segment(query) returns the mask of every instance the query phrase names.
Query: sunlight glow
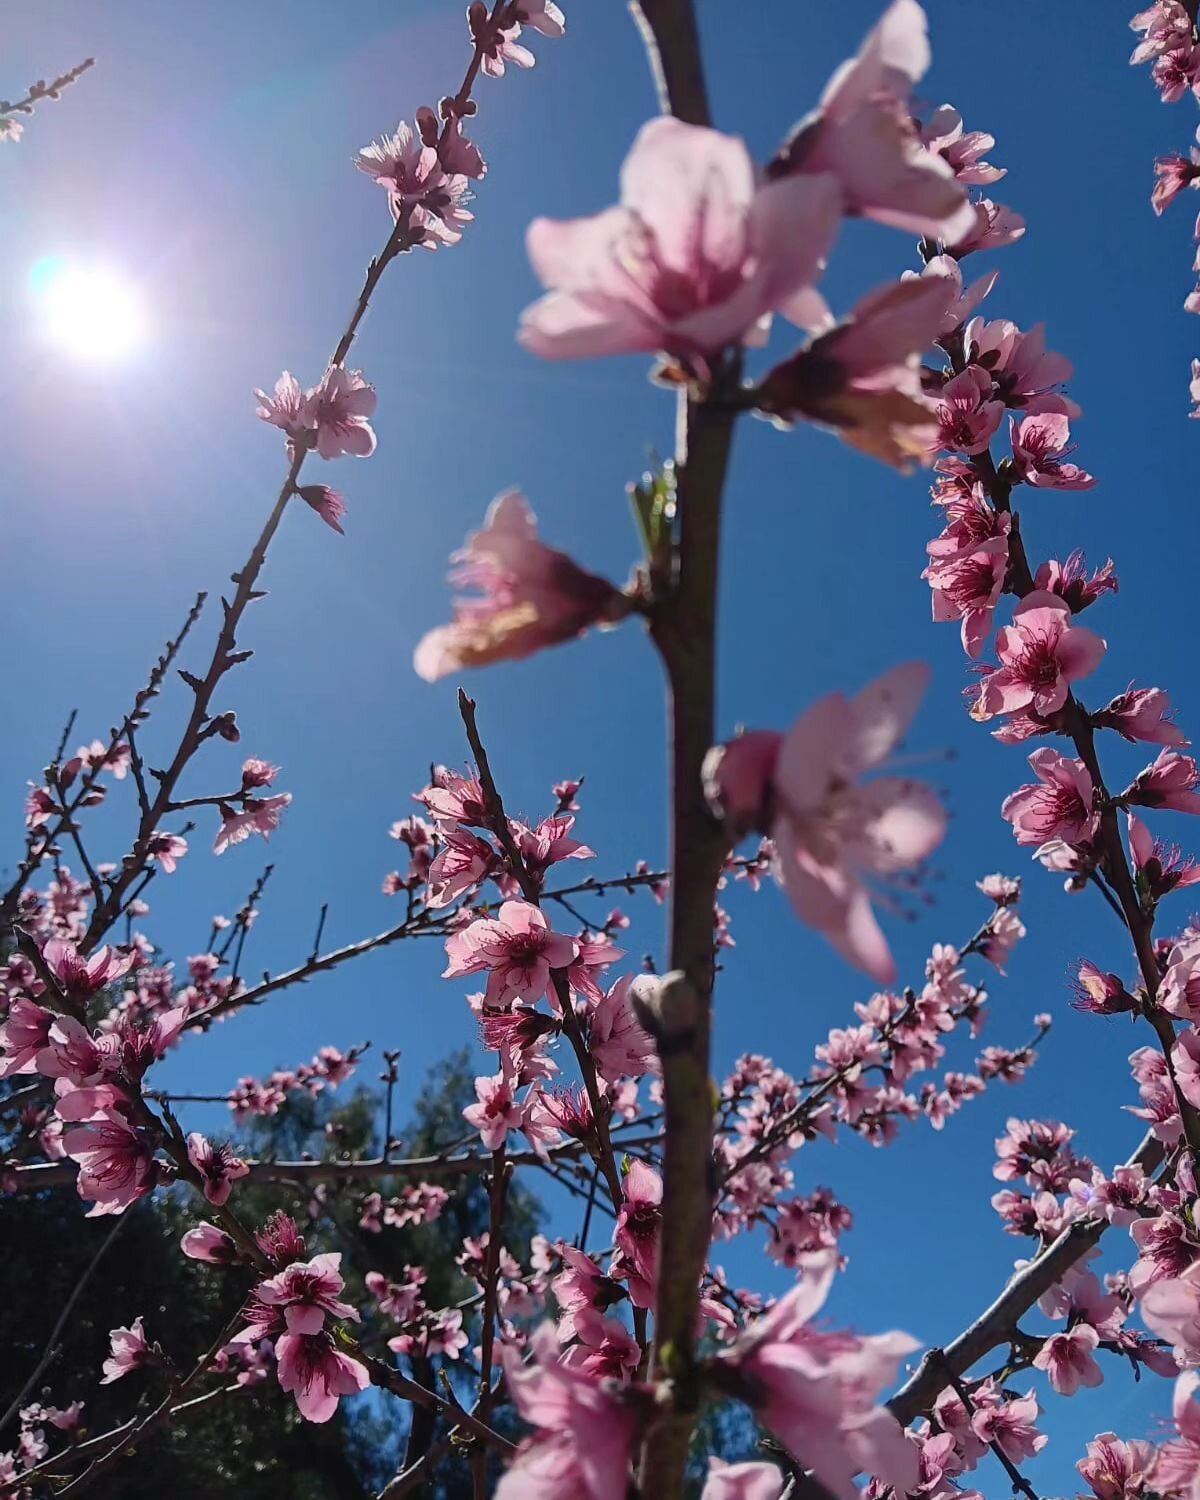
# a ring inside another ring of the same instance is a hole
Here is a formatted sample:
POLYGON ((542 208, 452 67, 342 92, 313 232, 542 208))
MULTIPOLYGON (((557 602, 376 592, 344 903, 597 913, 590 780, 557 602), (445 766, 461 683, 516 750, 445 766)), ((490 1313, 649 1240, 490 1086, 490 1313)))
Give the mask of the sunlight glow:
POLYGON ((31 269, 29 280, 39 322, 48 338, 73 356, 91 362, 114 362, 130 356, 143 342, 146 334, 145 307, 135 288, 119 274, 104 267, 80 265, 58 256, 46 256, 31 269))

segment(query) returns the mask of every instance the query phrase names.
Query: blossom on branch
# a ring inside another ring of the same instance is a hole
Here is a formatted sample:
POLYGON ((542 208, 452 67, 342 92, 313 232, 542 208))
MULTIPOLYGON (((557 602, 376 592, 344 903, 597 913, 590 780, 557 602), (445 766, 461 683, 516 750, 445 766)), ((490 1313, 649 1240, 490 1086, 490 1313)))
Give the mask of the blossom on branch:
POLYGON ((592 218, 569 221, 535 220, 528 232, 528 248, 533 267, 548 292, 522 316, 518 339, 532 352, 546 358, 572 358, 624 353, 665 353, 705 378, 711 356, 752 336, 764 318, 810 287, 818 276, 841 219, 841 194, 836 179, 824 173, 758 184, 753 163, 742 140, 668 117, 644 125, 622 169, 621 204, 592 218))
POLYGON ((614 624, 630 611, 630 601, 606 580, 579 567, 568 555, 545 546, 537 537, 536 517, 520 491, 507 491, 492 502, 482 530, 468 537, 465 547, 451 559, 458 565, 450 576, 453 584, 478 590, 481 597, 456 600, 454 623, 427 632, 414 652, 414 670, 427 681, 435 681, 462 668, 522 659, 540 650, 583 634, 590 625, 614 624))

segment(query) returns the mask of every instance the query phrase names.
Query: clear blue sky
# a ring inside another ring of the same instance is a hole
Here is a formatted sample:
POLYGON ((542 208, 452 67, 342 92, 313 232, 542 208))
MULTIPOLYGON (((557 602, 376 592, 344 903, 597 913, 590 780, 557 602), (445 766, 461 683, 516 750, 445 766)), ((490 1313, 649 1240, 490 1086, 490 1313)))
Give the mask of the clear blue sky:
MULTIPOLYGON (((355 149, 457 84, 468 54, 460 7, 448 0, 214 3, 180 14, 153 1, 7 0, 2 93, 95 53, 99 66, 0 156, 4 260, 0 321, 8 357, 3 515, 6 730, 0 741, 0 837, 17 854, 24 782, 44 764, 70 707, 85 738, 107 731, 197 588, 217 589, 243 557, 281 478, 282 444, 254 417, 251 390, 287 368, 315 381, 387 227, 383 195, 350 166, 355 149), (135 362, 105 368, 52 357, 29 320, 28 269, 51 252, 115 263, 142 284, 153 305, 153 338, 135 362)), ((671 406, 634 359, 549 368, 516 348, 512 329, 535 290, 521 236, 533 215, 586 213, 613 201, 619 161, 654 103, 636 35, 620 5, 573 0, 565 42, 540 41, 536 71, 482 84, 476 135, 492 166, 466 239, 452 252, 411 256, 389 271, 357 352, 380 397, 378 456, 321 473, 348 496, 348 537, 339 539, 308 514, 289 515, 244 637, 257 653, 222 694, 245 738, 190 790, 215 791, 244 752, 279 761, 295 803, 269 851, 277 866, 250 960, 277 970, 307 953, 320 902, 331 902, 326 941, 348 941, 395 920, 378 884, 398 852, 385 835, 434 761, 465 757, 452 682, 430 689, 411 673, 411 650, 424 629, 447 618, 444 562, 498 490, 519 483, 533 500, 546 536, 620 581, 636 549, 622 488, 671 437, 671 406)), ((1080 1128, 1082 1148, 1108 1166, 1137 1141, 1125 1055, 1142 1037, 1067 1009, 1066 969, 1080 954, 1125 971, 1122 936, 1097 898, 1068 898, 1017 851, 997 809, 1025 762, 967 721, 959 700, 965 668, 953 627, 933 627, 920 570, 933 523, 923 484, 872 465, 822 433, 746 423, 738 438, 726 537, 720 723, 782 725, 814 697, 917 655, 933 663, 933 686, 910 743, 954 758, 929 765, 954 810, 930 913, 893 933, 903 972, 917 980, 929 942, 968 935, 982 910, 973 879, 996 868, 1028 875, 1030 937, 995 992, 990 1041, 1018 1043, 1043 1008, 1058 1018, 1042 1062, 1021 1090, 994 1089, 938 1135, 916 1126, 885 1156, 855 1142, 803 1152, 798 1184, 832 1183, 858 1215, 833 1313, 867 1330, 896 1326, 941 1341, 992 1296, 1018 1250, 990 1211, 992 1144, 1008 1112, 1063 1116, 1080 1128)), ((998 196, 1028 217, 1026 240, 990 259, 1003 272, 988 313, 1048 325, 1050 345, 1075 359, 1081 461, 1102 480, 1094 492, 1035 497, 1024 517, 1031 552, 1116 557, 1123 591, 1088 617, 1111 647, 1088 696, 1098 701, 1136 679, 1172 690, 1184 727, 1200 730, 1191 630, 1197 541, 1190 472, 1199 431, 1187 421, 1189 205, 1158 223, 1147 205, 1154 154, 1188 146, 1195 112, 1161 108, 1145 74, 1130 71, 1124 4, 984 7, 929 0, 935 64, 922 92, 997 135, 998 196)), ((581 833, 601 850, 597 873, 663 857, 662 707, 658 667, 636 625, 469 681, 510 807, 537 815, 559 776, 587 774, 581 833)), ((473 1033, 457 986, 439 981, 440 951, 412 944, 346 969, 235 1020, 180 1054, 169 1076, 207 1090, 305 1059, 322 1043, 402 1047, 406 1080, 473 1033)), ((717 121, 765 156, 876 16, 876 4, 700 3, 717 121)), ((796 1071, 868 988, 766 892, 730 899, 736 938, 718 1000, 717 1064, 756 1048, 796 1071)), ((211 913, 236 909, 265 858, 259 843, 211 859, 206 824, 177 876, 157 882, 152 936, 179 959, 204 947, 211 913)), ((1031 1473, 1044 1492, 1068 1492, 1084 1438, 1108 1426, 1133 1435, 1170 1407, 1165 1383, 1139 1393, 1115 1366, 1101 1391, 1058 1403, 1050 1450, 1031 1473)), ((913 261, 904 235, 856 224, 843 237, 826 285, 837 308, 913 261)), ((780 1285, 755 1244, 724 1256, 735 1280, 780 1285)), ((633 954, 659 946, 656 915, 634 900, 633 954)), ((1137 750, 1106 745, 1115 781, 1143 764, 1137 750)), ((173 690, 155 721, 158 746, 184 700, 173 690)), ((982 1469, 983 1488, 1001 1495, 1004 1476, 982 1469)))

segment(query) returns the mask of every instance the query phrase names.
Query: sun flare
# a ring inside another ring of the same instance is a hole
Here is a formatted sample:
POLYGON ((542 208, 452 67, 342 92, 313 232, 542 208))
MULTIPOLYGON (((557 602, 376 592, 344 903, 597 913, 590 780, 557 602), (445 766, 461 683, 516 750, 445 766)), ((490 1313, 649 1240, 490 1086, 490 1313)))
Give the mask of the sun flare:
POLYGON ((127 358, 143 344, 146 334, 145 306, 136 288, 124 277, 107 267, 82 265, 57 257, 47 257, 35 266, 29 278, 39 323, 46 337, 74 357, 90 362, 115 362, 127 358))

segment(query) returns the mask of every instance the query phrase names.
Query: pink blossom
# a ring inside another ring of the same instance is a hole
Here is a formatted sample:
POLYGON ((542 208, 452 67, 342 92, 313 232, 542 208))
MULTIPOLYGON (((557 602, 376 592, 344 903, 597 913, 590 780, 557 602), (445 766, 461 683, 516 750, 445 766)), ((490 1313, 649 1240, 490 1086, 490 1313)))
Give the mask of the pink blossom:
POLYGON ((63 1135, 64 1152, 79 1163, 77 1188, 81 1198, 94 1200, 89 1217, 120 1212, 152 1189, 155 1172, 152 1150, 139 1133, 115 1110, 107 1107, 63 1135))
POLYGON ((420 1267, 404 1266, 405 1281, 399 1283, 391 1281, 377 1271, 368 1272, 364 1279, 367 1289, 376 1299, 382 1313, 398 1322, 408 1322, 421 1311, 423 1303, 421 1288, 426 1280, 426 1274, 420 1267))
POLYGON ((112 1043, 116 1038, 104 1038, 98 1043, 87 1027, 72 1017, 60 1016, 55 1018, 49 1033, 48 1045, 37 1054, 37 1070, 47 1077, 66 1080, 77 1087, 93 1085, 118 1069, 121 1059, 112 1043))
POLYGON ((100 1384, 109 1384, 150 1363, 155 1356, 154 1351, 146 1339, 142 1319, 140 1315, 130 1327, 118 1327, 110 1332, 110 1353, 103 1363, 103 1375, 100 1384))
POLYGON ((949 165, 960 183, 965 186, 983 186, 999 180, 1006 175, 1006 169, 995 167, 982 159, 996 144, 994 136, 983 132, 965 132, 961 114, 950 105, 942 105, 931 117, 921 131, 921 138, 927 149, 940 155, 949 165))
POLYGON ((123 954, 105 944, 86 959, 67 939, 51 938, 42 945, 42 958, 66 994, 76 1001, 84 1001, 128 973, 134 962, 134 953, 123 954))
POLYGON ((580 1368, 600 1377, 622 1380, 632 1378, 637 1370, 641 1355, 641 1347, 620 1322, 603 1316, 592 1308, 583 1308, 573 1319, 574 1342, 563 1356, 563 1363, 580 1368))
POLYGON ((236 1263, 239 1257, 237 1246, 230 1236, 213 1224, 204 1222, 184 1234, 179 1245, 185 1256, 213 1264, 227 1265, 236 1263))
POLYGON ((1148 8, 1136 14, 1129 23, 1131 29, 1144 34, 1130 57, 1130 64, 1136 65, 1169 52, 1191 46, 1192 23, 1182 0, 1153 0, 1148 8))
POLYGON ((442 977, 455 978, 479 972, 488 972, 485 1003, 493 1008, 502 1008, 518 1000, 537 1001, 547 992, 552 969, 566 969, 578 955, 578 945, 574 939, 552 931, 542 910, 525 901, 506 901, 500 905, 497 919, 479 918, 445 940, 449 963, 442 977))
POLYGON ((993 612, 1005 584, 1009 558, 1009 546, 1007 535, 986 540, 974 551, 964 550, 946 558, 933 558, 922 575, 930 584, 934 622, 961 620, 961 637, 964 650, 974 659, 981 654, 991 628, 993 612))
POLYGON ((1195 788, 1200 777, 1195 760, 1170 748, 1164 748, 1153 763, 1139 774, 1121 796, 1128 802, 1151 807, 1189 813, 1200 813, 1200 795, 1195 788))
POLYGON ((262 1283, 255 1294, 267 1307, 281 1307, 289 1334, 307 1336, 318 1334, 323 1329, 326 1313, 335 1318, 359 1321, 359 1315, 353 1307, 339 1300, 337 1296, 344 1288, 344 1280, 340 1273, 341 1253, 318 1254, 307 1262, 295 1262, 262 1283))
POLYGON ((758 1462, 727 1463, 716 1456, 710 1458, 707 1478, 699 1500, 779 1500, 783 1492, 783 1477, 778 1467, 773 1464, 758 1462))
POLYGON ((1155 1449, 1151 1443, 1139 1440, 1123 1441, 1110 1432, 1100 1434, 1087 1444, 1087 1457, 1078 1461, 1076 1467, 1098 1500, 1139 1500, 1146 1488, 1150 1469, 1155 1457, 1155 1449))
POLYGON ((1012 904, 1020 899, 1021 887, 1020 879, 992 873, 976 883, 977 888, 988 898, 1001 907, 1012 904))
POLYGON ((1023 217, 1008 207, 984 198, 973 204, 974 222, 960 238, 949 243, 949 247, 957 258, 983 250, 1002 248, 1014 243, 1024 235, 1027 227, 1023 217))
POLYGON ((259 403, 256 413, 260 419, 285 431, 291 439, 296 440, 304 436, 311 426, 304 392, 295 377, 285 370, 276 382, 274 397, 269 396, 261 389, 254 391, 259 403))
POLYGON ((706 357, 749 336, 763 318, 812 285, 840 222, 841 193, 829 175, 793 176, 759 186, 746 146, 738 139, 666 117, 643 126, 621 172, 621 205, 590 218, 568 222, 537 219, 529 229, 528 246, 534 269, 549 293, 524 313, 518 338, 527 348, 545 358, 662 351, 706 373, 706 357))
POLYGON ((178 861, 188 852, 188 841, 180 835, 156 831, 150 835, 146 848, 146 857, 149 861, 158 863, 165 874, 175 873, 178 861))
POLYGON ((463 1117, 478 1130, 486 1150, 495 1152, 503 1146, 509 1130, 521 1128, 522 1111, 515 1101, 511 1081, 503 1073, 493 1078, 477 1077, 475 1081, 476 1103, 463 1109, 463 1117))
POLYGON ((503 1345, 502 1358, 510 1392, 520 1416, 536 1430, 523 1444, 495 1491, 495 1500, 609 1500, 625 1494, 629 1486, 629 1462, 640 1419, 634 1407, 614 1401, 609 1385, 588 1371, 560 1362, 554 1328, 544 1324, 531 1337, 532 1362, 524 1365, 511 1345, 503 1345))
POLYGON ((1075 987, 1077 997, 1072 1003, 1075 1008, 1089 1013, 1108 1015, 1128 1012, 1134 1008, 1134 1002, 1117 975, 1101 971, 1094 963, 1085 959, 1080 962, 1075 987))
POLYGON ((740 1390, 760 1419, 795 1457, 814 1472, 823 1487, 845 1500, 855 1500, 854 1475, 863 1470, 902 1493, 916 1488, 918 1456, 895 1419, 876 1400, 893 1381, 901 1360, 920 1345, 900 1333, 862 1338, 846 1333, 816 1331, 807 1326, 825 1302, 837 1268, 838 1252, 829 1249, 808 1257, 803 1281, 756 1321, 717 1362, 719 1369, 732 1375, 731 1390, 740 1390))
POLYGON ((1082 761, 1067 758, 1047 747, 1030 754, 1029 763, 1038 778, 1038 783, 1025 785, 1009 796, 1002 805, 1001 815, 1011 823, 1018 843, 1024 845, 1040 845, 1052 840, 1079 843, 1090 839, 1096 828, 1097 816, 1093 808, 1094 789, 1091 777, 1082 761))
POLYGON ((1081 1386, 1092 1387, 1099 1386, 1103 1381, 1103 1373, 1093 1355, 1100 1341, 1098 1331, 1088 1323, 1081 1322, 1066 1332, 1055 1334, 1046 1339, 1033 1361, 1033 1367, 1045 1372, 1053 1389, 1060 1395, 1073 1396, 1081 1386))
POLYGON ((394 134, 384 137, 359 151, 355 165, 388 191, 391 196, 408 208, 419 203, 432 184, 442 177, 443 170, 435 147, 424 143, 421 137, 405 121, 401 121, 394 134))
POLYGON ((5 1054, 0 1065, 0 1078, 38 1071, 37 1056, 49 1043, 51 1029, 57 1019, 54 1015, 31 1001, 19 996, 10 1001, 6 1020, 0 1027, 0 1046, 5 1054))
POLYGON ((824 329, 803 349, 770 371, 757 391, 758 408, 787 425, 803 417, 838 431, 850 445, 895 467, 906 468, 915 460, 927 461, 934 437, 935 418, 931 405, 922 397, 920 356, 935 342, 960 289, 949 277, 919 277, 889 285, 864 297, 845 320, 824 329))
POLYGON ((1159 215, 1186 189, 1200 185, 1200 153, 1193 146, 1189 158, 1173 153, 1156 158, 1154 169, 1157 180, 1150 199, 1155 213, 1159 215))
POLYGON ((1194 1493, 1200 1483, 1200 1403, 1195 1400, 1196 1389, 1200 1382, 1200 1372, 1189 1370, 1181 1374, 1176 1381, 1173 1404, 1173 1415, 1177 1436, 1161 1446, 1151 1476, 1150 1488, 1163 1494, 1181 1491, 1194 1493))
POLYGON ((535 515, 520 491, 507 491, 492 502, 482 530, 469 536, 464 548, 451 559, 459 565, 450 576, 455 585, 479 590, 479 599, 463 598, 455 602, 453 623, 427 633, 417 646, 413 664, 420 677, 432 682, 461 668, 526 657, 548 646, 577 637, 591 625, 616 623, 630 608, 622 593, 606 580, 583 570, 569 557, 538 541, 535 515))
POLYGON ((320 458, 328 460, 347 454, 363 457, 372 455, 376 446, 376 438, 368 420, 375 410, 377 402, 375 389, 364 380, 360 371, 347 371, 339 365, 327 370, 320 383, 307 394, 305 401, 306 424, 315 431, 315 447, 320 458))
POLYGON ((721 805, 731 796, 740 806, 760 805, 760 827, 771 835, 776 851, 774 870, 801 921, 823 933, 845 958, 885 985, 893 981, 895 964, 873 913, 867 881, 896 875, 927 857, 945 834, 945 813, 931 788, 892 775, 862 781, 863 774, 880 767, 907 729, 928 681, 928 669, 917 662, 894 668, 851 699, 834 692, 810 707, 778 741, 778 755, 768 780, 762 776, 769 761, 756 746, 749 764, 739 756, 740 740, 710 752, 705 780, 721 805))
POLYGON ((228 1202, 233 1182, 248 1175, 250 1169, 247 1163, 236 1155, 227 1143, 213 1144, 200 1134, 192 1132, 187 1138, 187 1156, 193 1167, 201 1175, 203 1196, 216 1207, 228 1202))
POLYGON ((369 1372, 363 1364, 336 1349, 328 1333, 319 1331, 312 1334, 289 1332, 282 1334, 275 1343, 279 1384, 284 1391, 293 1393, 301 1416, 314 1423, 325 1423, 335 1412, 340 1398, 365 1390, 370 1382, 369 1372))
POLYGON ((1200 1362, 1200 1264, 1196 1261, 1176 1278, 1157 1280, 1144 1291, 1139 1305, 1142 1319, 1150 1331, 1171 1345, 1179 1366, 1193 1366, 1200 1362))
POLYGON ((1026 928, 1012 907, 1002 906, 995 913, 988 924, 986 935, 979 949, 985 958, 994 965, 1001 974, 1005 973, 1003 965, 1020 940, 1026 936, 1026 928))
POLYGON ((467 13, 471 35, 480 51, 483 72, 487 77, 498 78, 504 76, 506 61, 525 69, 535 66, 535 56, 526 48, 518 44, 517 39, 521 33, 521 26, 517 22, 507 25, 493 25, 488 5, 482 0, 472 0, 467 13))
POLYGON ((1106 641, 1088 629, 1073 625, 1070 609, 1058 596, 1039 589, 1025 597, 1014 612, 1012 624, 997 631, 996 647, 1001 666, 984 677, 972 716, 979 719, 1026 710, 1045 716, 1056 712, 1066 704, 1071 684, 1093 672, 1107 650, 1106 641))
POLYGON ((278 828, 283 810, 292 802, 292 793, 282 793, 263 799, 244 797, 240 812, 224 802, 220 804, 221 824, 213 846, 214 852, 219 855, 227 849, 248 839, 256 832, 269 839, 270 834, 278 828))
POLYGON ((909 95, 930 64, 925 14, 916 0, 894 0, 864 40, 857 55, 840 66, 828 83, 816 111, 798 124, 772 163, 770 173, 834 173, 842 186, 846 210, 907 231, 952 240, 966 233, 974 220, 973 210, 949 163, 938 153, 925 148, 913 122, 909 95))
POLYGON ((344 535, 344 529, 341 522, 348 510, 343 496, 328 486, 320 484, 312 484, 298 487, 295 492, 328 526, 340 535, 344 535))
POLYGON ((1080 416, 1080 408, 1057 389, 1073 375, 1073 366, 1066 357, 1046 348, 1045 325, 1039 323, 1026 332, 1009 320, 986 321, 977 316, 964 328, 964 350, 967 361, 983 369, 992 377, 996 397, 1009 406, 1029 413, 1055 412, 1071 417, 1080 416))
POLYGON ((1075 450, 1070 441, 1069 419, 1064 415, 1052 412, 1044 412, 1025 417, 1019 423, 1015 418, 1010 420, 1010 428, 1014 467, 1024 482, 1032 486, 1072 490, 1081 490, 1093 487, 1096 482, 1093 476, 1072 463, 1064 462, 1065 456, 1075 450))
POLYGON ((1104 709, 1091 715, 1094 726, 1114 729, 1131 743, 1141 741, 1178 747, 1189 745, 1188 741, 1173 720, 1173 708, 1166 692, 1158 688, 1136 688, 1131 684, 1127 690, 1110 701, 1104 709))
POLYGON ((1119 583, 1111 558, 1088 578, 1085 555, 1076 549, 1062 562, 1052 558, 1039 566, 1035 579, 1037 589, 1050 592, 1063 599, 1074 614, 1082 612, 1107 592, 1119 592, 1119 583))
POLYGON ((982 453, 987 449, 1003 418, 1005 404, 992 398, 993 384, 991 376, 977 365, 969 365, 942 387, 936 415, 939 430, 937 443, 940 447, 971 455, 982 453))
POLYGON ((429 866, 427 904, 433 909, 441 909, 480 883, 496 864, 496 853, 491 845, 468 831, 449 827, 442 834, 443 846, 429 866))
POLYGON ((610 1269, 613 1276, 627 1281, 631 1300, 637 1307, 654 1307, 657 1286, 663 1194, 662 1179, 655 1170, 639 1160, 633 1160, 622 1182, 623 1198, 614 1233, 617 1254, 610 1269))
POLYGON ((565 19, 563 11, 553 0, 519 0, 510 10, 514 20, 521 25, 527 26, 548 38, 561 38, 565 33, 565 19))
POLYGON ((24 124, 11 116, 2 116, 0 120, 0 142, 6 142, 17 143, 24 134, 24 124))
POLYGON ((621 1077, 636 1078, 661 1071, 653 1040, 638 1021, 633 1006, 633 997, 646 979, 642 976, 625 976, 615 982, 603 997, 590 1006, 588 1045, 600 1077, 613 1084, 621 1077))
POLYGON ((1011 1461, 1018 1463, 1035 1456, 1048 1442, 1047 1436, 1037 1431, 1034 1424, 1039 1413, 1039 1403, 1031 1390, 1024 1396, 977 1409, 971 1420, 971 1428, 983 1442, 998 1444, 1011 1461))

